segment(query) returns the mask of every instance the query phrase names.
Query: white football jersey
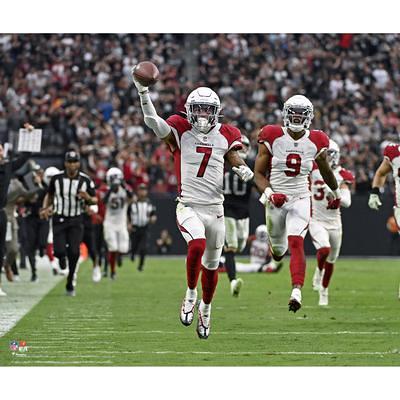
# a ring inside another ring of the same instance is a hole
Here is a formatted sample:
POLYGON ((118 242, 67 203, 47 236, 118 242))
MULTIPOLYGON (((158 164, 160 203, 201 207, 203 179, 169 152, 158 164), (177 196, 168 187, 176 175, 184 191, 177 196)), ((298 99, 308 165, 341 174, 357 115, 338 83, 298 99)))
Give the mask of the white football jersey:
POLYGON ((241 132, 235 127, 230 125, 218 123, 209 133, 205 134, 199 132, 193 128, 186 118, 179 115, 174 115, 165 120, 171 127, 177 143, 178 147, 173 153, 178 186, 179 200, 185 204, 213 205, 222 204, 224 200, 223 191, 224 165, 224 157, 226 153, 232 149, 241 149, 241 132))
MULTIPOLYGON (((324 226, 329 229, 341 228, 341 213, 340 208, 336 209, 327 209, 329 196, 333 197, 332 193, 328 186, 326 185, 316 164, 315 163, 310 177, 312 193, 312 219, 319 222, 323 223, 324 226)), ((350 185, 353 183, 355 178, 351 172, 339 166, 333 170, 339 188, 342 183, 350 185)))
POLYGON ((384 158, 389 160, 392 167, 393 177, 395 184, 395 206, 399 208, 400 202, 400 146, 396 144, 391 144, 386 146, 384 150, 384 158))
POLYGON ((119 187, 117 192, 111 191, 106 206, 104 224, 110 224, 117 225, 123 227, 127 227, 127 216, 128 198, 128 194, 127 190, 120 186, 119 187))
POLYGON ((267 241, 261 241, 256 239, 252 241, 250 248, 250 263, 253 264, 259 264, 260 266, 266 263, 268 255, 269 255, 269 245, 267 241))
POLYGON ((273 191, 277 193, 281 193, 293 198, 300 198, 307 197, 311 195, 309 188, 309 176, 312 170, 314 160, 321 152, 329 147, 329 139, 324 132, 316 130, 306 130, 305 134, 299 139, 295 140, 291 137, 286 128, 276 125, 267 125, 262 128, 257 139, 259 143, 264 143, 271 155, 271 164, 268 169, 269 171, 269 180, 273 191))

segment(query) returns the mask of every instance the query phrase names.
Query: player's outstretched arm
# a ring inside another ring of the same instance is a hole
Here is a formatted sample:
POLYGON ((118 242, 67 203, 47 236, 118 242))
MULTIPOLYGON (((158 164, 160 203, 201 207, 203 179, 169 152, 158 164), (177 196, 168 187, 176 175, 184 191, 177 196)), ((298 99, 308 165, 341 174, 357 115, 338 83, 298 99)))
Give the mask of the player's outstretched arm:
POLYGON ((390 162, 386 157, 384 159, 377 170, 374 176, 372 184, 372 188, 370 194, 368 204, 371 209, 378 210, 382 203, 379 196, 380 190, 384 185, 388 174, 389 174, 392 168, 390 162))
POLYGON ((147 126, 154 131, 155 135, 167 143, 174 145, 175 143, 175 139, 173 134, 171 128, 164 119, 159 116, 158 115, 149 95, 149 88, 140 84, 135 78, 133 74, 132 75, 133 82, 137 89, 139 94, 141 106, 144 117, 144 121, 147 126))
POLYGON ((225 157, 226 159, 232 167, 232 169, 240 178, 242 180, 246 182, 250 180, 254 177, 254 174, 244 161, 240 156, 237 150, 232 149, 227 153, 225 157))

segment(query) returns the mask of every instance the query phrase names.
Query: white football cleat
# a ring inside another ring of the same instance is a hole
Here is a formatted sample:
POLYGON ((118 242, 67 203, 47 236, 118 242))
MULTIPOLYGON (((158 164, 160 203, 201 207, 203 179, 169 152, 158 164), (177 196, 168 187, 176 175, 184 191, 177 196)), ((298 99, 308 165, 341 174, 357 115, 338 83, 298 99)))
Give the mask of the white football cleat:
POLYGON ((231 281, 230 284, 231 293, 233 297, 238 297, 239 295, 244 282, 243 281, 241 278, 239 278, 231 281))
POLYGON ((196 330, 199 338, 202 339, 207 339, 210 333, 210 329, 211 309, 211 304, 208 305, 208 309, 209 310, 205 311, 206 306, 202 299, 201 301, 198 310, 198 321, 197 328, 196 330))
POLYGON ((196 304, 196 298, 192 299, 187 299, 186 296, 183 300, 181 307, 180 315, 180 319, 183 325, 187 326, 191 325, 193 321, 195 308, 196 304))
POLYGON ((8 295, 3 291, 1 287, 0 288, 0 297, 3 296, 3 297, 8 295))
POLYGON ((97 283, 100 282, 102 276, 101 275, 101 270, 100 266, 96 266, 93 268, 92 277, 93 282, 97 283))
POLYGON ((324 273, 324 270, 320 270, 317 265, 314 273, 312 281, 312 286, 314 291, 319 291, 322 287, 322 281, 324 273))
POLYGON ((300 288, 293 288, 289 301, 288 305, 289 307, 289 311, 297 312, 301 307, 302 303, 302 297, 300 288))
POLYGON ((328 306, 328 288, 326 288, 322 287, 319 291, 319 306, 328 306))

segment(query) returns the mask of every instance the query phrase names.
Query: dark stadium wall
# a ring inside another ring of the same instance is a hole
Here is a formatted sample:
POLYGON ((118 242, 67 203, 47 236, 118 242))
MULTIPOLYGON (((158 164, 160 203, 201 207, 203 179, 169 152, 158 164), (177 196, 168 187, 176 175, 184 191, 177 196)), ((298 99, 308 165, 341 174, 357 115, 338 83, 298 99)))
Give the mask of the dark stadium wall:
MULTIPOLYGON (((383 205, 378 213, 367 208, 368 196, 362 195, 354 195, 352 201, 352 205, 350 209, 342 209, 343 231, 342 255, 353 256, 381 256, 400 255, 400 238, 398 234, 392 234, 387 230, 386 225, 387 220, 392 214, 393 200, 393 196, 387 196, 383 198, 383 205)), ((185 254, 186 250, 186 245, 176 226, 175 217, 175 212, 176 202, 172 199, 168 199, 152 198, 153 201, 157 208, 157 223, 150 228, 149 252, 152 254, 157 254, 155 242, 159 235, 161 229, 167 229, 173 238, 173 243, 171 249, 170 254, 185 254)), ((250 210, 251 217, 250 226, 250 234, 254 233, 255 228, 260 224, 264 223, 265 219, 262 206, 256 199, 252 199, 250 210)), ((308 233, 305 242, 306 255, 314 255, 315 251, 308 233)), ((244 254, 248 254, 247 247, 244 254)))

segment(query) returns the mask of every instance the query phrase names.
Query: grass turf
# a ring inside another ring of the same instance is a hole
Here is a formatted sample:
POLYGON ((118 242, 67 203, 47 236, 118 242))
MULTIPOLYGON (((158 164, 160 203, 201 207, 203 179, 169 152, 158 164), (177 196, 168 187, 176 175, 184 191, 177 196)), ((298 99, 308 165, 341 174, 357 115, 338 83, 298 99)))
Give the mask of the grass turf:
POLYGON ((278 274, 241 274, 245 282, 239 299, 231 297, 226 274, 219 274, 219 283, 213 304, 211 334, 208 340, 198 340, 195 330, 196 318, 191 328, 181 325, 178 315, 181 301, 185 291, 184 259, 148 259, 144 272, 139 273, 128 259, 118 271, 117 280, 103 279, 98 285, 91 282, 91 269, 88 263, 81 265, 77 289, 77 296, 73 298, 64 295, 64 281, 59 284, 32 309, 13 329, 0 339, 0 365, 53 365, 199 366, 280 366, 362 365, 375 366, 383 365, 400 366, 400 323, 398 318, 400 305, 397 295, 400 274, 398 260, 344 259, 338 261, 331 285, 329 307, 317 307, 318 294, 310 289, 315 260, 309 260, 302 309, 295 314, 287 312, 290 283, 287 258, 285 266, 278 274), (24 356, 12 355, 8 347, 12 339, 26 340, 29 350, 24 356))

